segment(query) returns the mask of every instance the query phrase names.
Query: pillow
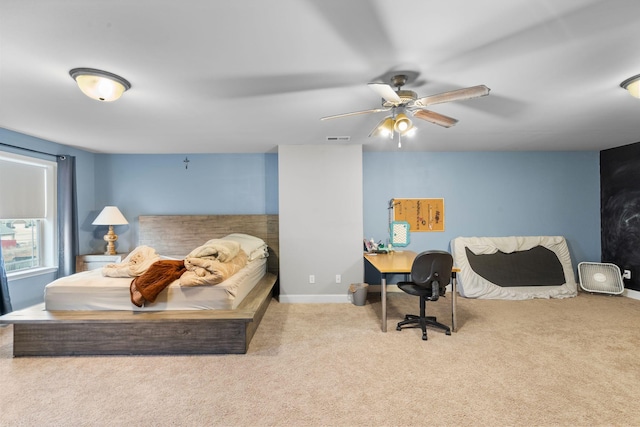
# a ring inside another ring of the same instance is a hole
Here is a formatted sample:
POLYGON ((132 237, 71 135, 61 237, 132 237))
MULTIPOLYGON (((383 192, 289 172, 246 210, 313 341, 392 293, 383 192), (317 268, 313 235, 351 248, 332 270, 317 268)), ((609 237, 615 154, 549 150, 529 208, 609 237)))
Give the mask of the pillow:
POLYGON ((251 261, 255 259, 264 258, 268 256, 268 246, 263 240, 255 236, 239 233, 231 233, 221 239, 234 241, 239 243, 242 249, 248 255, 248 261, 251 261))

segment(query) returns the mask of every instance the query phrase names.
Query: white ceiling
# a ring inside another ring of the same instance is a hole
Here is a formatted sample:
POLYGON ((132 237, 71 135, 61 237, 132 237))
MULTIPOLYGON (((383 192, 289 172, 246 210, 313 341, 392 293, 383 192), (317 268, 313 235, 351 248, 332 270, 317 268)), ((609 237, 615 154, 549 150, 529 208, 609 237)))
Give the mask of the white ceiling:
POLYGON ((280 144, 325 144, 328 136, 351 136, 351 141, 330 144, 363 143, 366 150, 397 150, 397 142, 367 136, 384 113, 319 121, 324 116, 379 107, 381 99, 366 85, 397 69, 420 73, 411 88, 421 96, 482 84, 492 88, 488 97, 431 106, 431 110, 460 119, 457 125, 449 129, 416 119, 419 131, 412 140, 404 139, 402 150, 451 151, 500 150, 600 150, 640 141, 640 102, 618 86, 622 80, 640 72, 636 43, 640 40, 640 0, 373 0, 199 0, 0 0, 0 127, 95 152, 112 153, 174 153, 275 152, 280 144), (118 74, 130 81, 133 87, 114 103, 102 103, 83 96, 68 73, 74 67, 98 68, 118 74))

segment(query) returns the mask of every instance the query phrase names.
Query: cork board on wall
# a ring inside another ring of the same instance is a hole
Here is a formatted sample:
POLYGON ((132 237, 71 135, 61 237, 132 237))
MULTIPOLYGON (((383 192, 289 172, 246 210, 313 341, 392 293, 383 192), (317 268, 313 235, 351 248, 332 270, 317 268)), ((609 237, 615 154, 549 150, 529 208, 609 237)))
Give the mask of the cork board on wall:
POLYGON ((437 198, 433 199, 393 199, 394 213, 394 221, 407 221, 410 225, 410 232, 433 232, 444 231, 444 198, 437 198))

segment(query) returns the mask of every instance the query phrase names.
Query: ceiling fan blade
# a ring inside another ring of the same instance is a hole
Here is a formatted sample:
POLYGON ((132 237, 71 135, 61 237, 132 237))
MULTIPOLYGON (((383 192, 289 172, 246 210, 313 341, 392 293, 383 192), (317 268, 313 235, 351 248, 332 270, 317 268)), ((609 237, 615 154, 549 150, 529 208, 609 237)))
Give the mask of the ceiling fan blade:
POLYGON ((198 82, 206 93, 217 97, 237 99, 241 97, 253 98, 254 97, 279 95, 317 90, 361 86, 363 79, 368 78, 357 73, 292 73, 273 75, 256 74, 245 76, 233 76, 215 79, 208 79, 198 82))
POLYGON ((368 86, 373 90, 380 96, 385 99, 385 100, 395 104, 400 104, 402 101, 398 94, 394 90, 390 85, 381 83, 369 83, 368 86))
POLYGON ((391 108, 376 108, 378 109, 374 109, 352 112, 345 113, 329 116, 323 117, 319 120, 326 120, 357 115, 365 114, 382 112, 391 110, 389 109, 391 108))
POLYGON ((304 2, 313 7, 319 12, 318 17, 324 20, 328 27, 333 29, 337 37, 363 60, 372 68, 377 68, 380 64, 375 60, 380 57, 389 59, 391 63, 397 63, 398 50, 393 40, 392 33, 388 30, 389 18, 386 14, 381 12, 379 6, 368 0, 331 1, 323 0, 313 0, 304 2))
MULTIPOLYGON (((557 2, 545 4, 529 5, 533 8, 530 15, 540 19, 533 19, 530 24, 523 26, 516 26, 514 31, 503 32, 499 31, 495 33, 497 37, 491 37, 487 40, 480 36, 476 41, 481 44, 469 43, 468 34, 461 32, 458 38, 452 37, 452 44, 462 43, 469 48, 461 51, 451 50, 454 56, 442 60, 439 64, 446 64, 452 69, 463 69, 479 63, 488 63, 505 58, 505 55, 512 56, 528 55, 545 50, 551 45, 558 47, 567 45, 585 37, 596 39, 605 34, 609 34, 615 28, 622 28, 635 25, 637 13, 617 13, 616 8, 612 7, 610 2, 602 1, 593 2, 575 2, 574 6, 567 2, 557 2)), ((487 25, 499 25, 501 18, 496 15, 494 20, 487 25)))
POLYGON ((456 124, 458 120, 429 110, 419 109, 412 114, 416 117, 429 122, 448 128, 456 124))
POLYGON ((424 106, 424 107, 435 104, 459 100, 465 100, 485 96, 489 94, 490 90, 487 86, 483 85, 476 86, 450 91, 442 93, 421 98, 415 101, 414 105, 419 106, 424 106))

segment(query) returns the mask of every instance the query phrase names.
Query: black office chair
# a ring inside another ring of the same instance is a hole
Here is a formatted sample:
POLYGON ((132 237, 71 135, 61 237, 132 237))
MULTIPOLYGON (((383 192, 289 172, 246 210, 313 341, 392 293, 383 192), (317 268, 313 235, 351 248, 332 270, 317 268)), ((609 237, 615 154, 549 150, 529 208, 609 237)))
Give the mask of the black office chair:
POLYGON ((414 328, 421 327, 423 334, 422 339, 427 340, 426 326, 436 327, 445 331, 446 335, 451 335, 451 331, 449 327, 437 321, 435 316, 426 316, 426 301, 437 301, 440 296, 444 296, 446 291, 446 286, 449 284, 453 265, 453 258, 451 254, 445 251, 430 250, 418 254, 413 262, 411 270, 411 282, 399 282, 396 286, 406 293, 420 297, 420 316, 408 314, 405 316, 405 320, 399 322, 396 329, 399 331, 405 326, 414 328))

